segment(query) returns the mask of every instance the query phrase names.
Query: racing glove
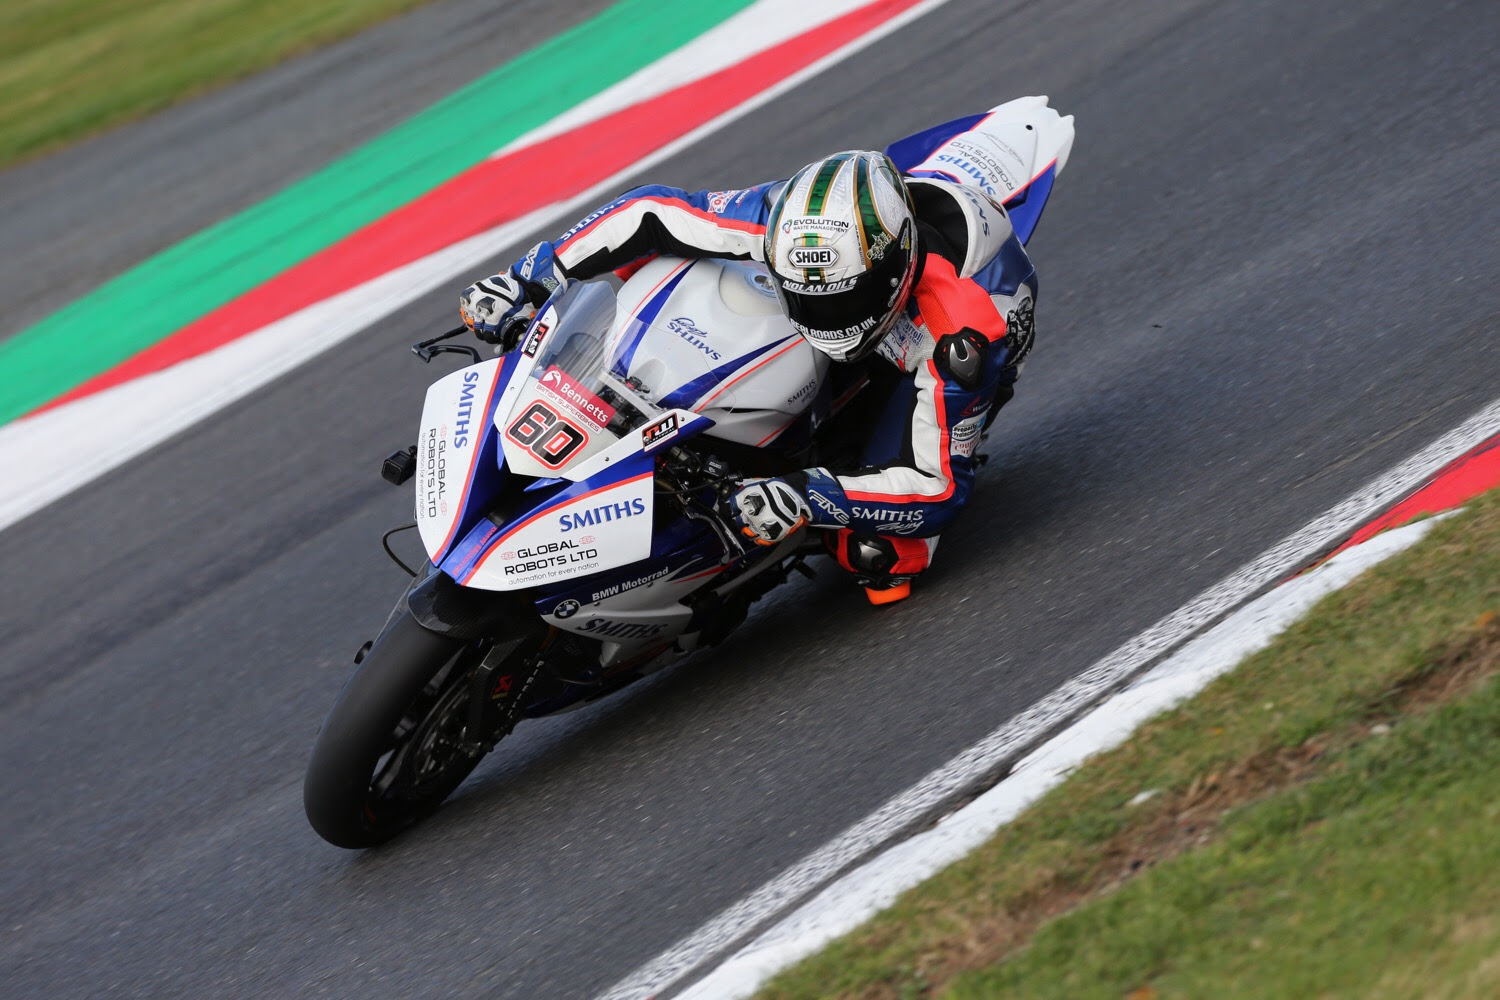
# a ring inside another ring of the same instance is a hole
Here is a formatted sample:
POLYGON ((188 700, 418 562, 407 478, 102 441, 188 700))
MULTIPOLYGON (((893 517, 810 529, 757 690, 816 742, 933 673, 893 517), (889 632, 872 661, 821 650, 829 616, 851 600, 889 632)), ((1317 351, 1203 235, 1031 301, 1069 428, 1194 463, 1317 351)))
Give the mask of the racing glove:
POLYGON ((513 324, 529 322, 536 312, 536 307, 522 282, 508 271, 477 281, 464 290, 459 299, 459 311, 464 323, 480 340, 493 344, 501 344, 506 330, 513 324))
POLYGON ((506 271, 478 281, 466 288, 460 296, 459 309, 463 321, 478 338, 488 343, 502 344, 510 328, 528 323, 535 314, 538 307, 560 288, 565 288, 568 280, 555 258, 551 244, 545 241, 536 245, 519 261, 506 271))
POLYGON ((742 481, 726 503, 728 513, 741 533, 758 545, 767 546, 780 542, 790 533, 808 524, 811 516, 810 508, 799 490, 783 479, 772 478, 742 481))

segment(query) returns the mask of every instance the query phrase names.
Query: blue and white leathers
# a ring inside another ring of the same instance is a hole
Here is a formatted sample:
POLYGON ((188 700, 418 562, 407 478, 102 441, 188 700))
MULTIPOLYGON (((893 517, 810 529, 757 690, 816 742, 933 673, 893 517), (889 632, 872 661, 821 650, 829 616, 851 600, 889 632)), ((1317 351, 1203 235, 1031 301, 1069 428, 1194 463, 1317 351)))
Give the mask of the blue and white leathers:
MULTIPOLYGON (((975 449, 997 410, 1008 399, 1033 341, 1037 278, 1023 245, 1034 229, 1054 178, 1066 162, 1073 139, 1072 119, 1047 108, 1045 98, 1020 98, 985 113, 945 124, 893 144, 887 152, 904 172, 917 210, 919 273, 904 316, 876 353, 900 373, 857 468, 813 468, 791 481, 804 489, 815 525, 869 534, 926 537, 937 535, 964 505, 975 477, 975 449)), ((781 181, 740 190, 691 192, 659 184, 637 188, 588 215, 549 247, 566 275, 583 278, 632 267, 656 255, 761 261, 771 196, 781 181)))

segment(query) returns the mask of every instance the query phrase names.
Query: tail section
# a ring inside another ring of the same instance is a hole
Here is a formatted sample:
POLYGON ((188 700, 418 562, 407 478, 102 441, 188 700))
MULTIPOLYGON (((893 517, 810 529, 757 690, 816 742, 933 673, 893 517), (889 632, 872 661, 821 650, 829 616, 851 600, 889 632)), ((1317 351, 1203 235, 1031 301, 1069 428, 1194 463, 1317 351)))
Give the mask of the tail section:
POLYGON ((1018 237, 1025 243, 1036 227, 1055 180, 1069 158, 1074 139, 1073 116, 1061 116, 1049 106, 1046 96, 1028 96, 1009 101, 986 113, 952 121, 893 143, 886 151, 901 170, 914 176, 936 177, 979 188, 1006 207, 1018 237))

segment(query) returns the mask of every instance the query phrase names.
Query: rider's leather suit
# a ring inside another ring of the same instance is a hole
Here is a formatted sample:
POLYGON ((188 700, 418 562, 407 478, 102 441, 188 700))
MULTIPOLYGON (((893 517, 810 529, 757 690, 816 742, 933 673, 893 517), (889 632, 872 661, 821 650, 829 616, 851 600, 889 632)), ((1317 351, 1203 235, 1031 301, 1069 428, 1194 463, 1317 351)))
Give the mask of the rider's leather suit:
MULTIPOLYGON (((882 402, 874 411, 862 455, 846 468, 814 468, 785 479, 804 491, 815 525, 839 529, 832 546, 842 565, 872 580, 914 574, 927 566, 939 533, 964 505, 974 480, 976 446, 1000 407, 1010 399, 1021 365, 1033 342, 1036 273, 1004 210, 944 152, 950 140, 905 177, 917 211, 918 274, 904 316, 863 365, 882 402)), ((628 272, 655 255, 762 260, 764 227, 781 181, 740 190, 691 192, 658 185, 638 187, 588 215, 553 244, 557 262, 570 278, 591 278, 612 270, 628 272)))

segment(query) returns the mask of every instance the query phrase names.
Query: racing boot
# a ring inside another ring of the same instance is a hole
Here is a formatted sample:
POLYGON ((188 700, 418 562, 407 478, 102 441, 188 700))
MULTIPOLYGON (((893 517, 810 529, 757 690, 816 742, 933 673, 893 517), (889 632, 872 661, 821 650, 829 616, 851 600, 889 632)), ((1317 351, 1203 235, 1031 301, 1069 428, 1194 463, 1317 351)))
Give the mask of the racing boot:
POLYGON ((825 533, 829 548, 841 566, 855 575, 856 580, 864 589, 870 603, 877 606, 899 602, 910 595, 912 578, 927 568, 938 544, 938 537, 918 538, 858 534, 847 528, 825 533))

